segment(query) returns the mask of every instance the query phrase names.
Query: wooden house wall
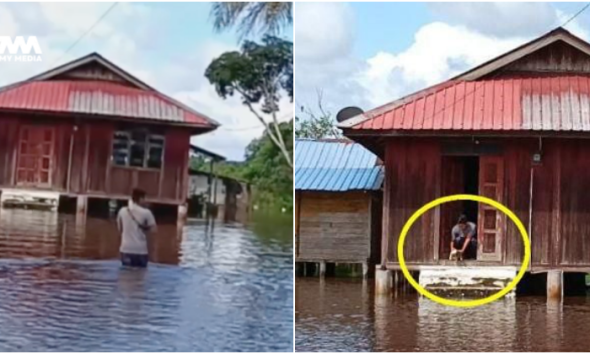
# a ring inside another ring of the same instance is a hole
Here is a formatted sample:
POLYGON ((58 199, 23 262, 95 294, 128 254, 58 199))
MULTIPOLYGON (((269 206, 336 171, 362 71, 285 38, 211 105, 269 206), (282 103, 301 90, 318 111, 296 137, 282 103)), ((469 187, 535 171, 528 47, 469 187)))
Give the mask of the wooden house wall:
POLYGON ((320 192, 299 192, 298 218, 298 259, 306 260, 349 261, 365 262, 369 259, 371 250, 370 223, 370 214, 371 194, 363 192, 344 192, 340 193, 320 192))
POLYGON ((503 71, 500 76, 515 72, 524 72, 571 73, 590 73, 590 60, 586 54, 564 42, 559 41, 544 48, 538 50, 508 65, 502 69, 503 71))
MULTIPOLYGON (((504 162, 504 189, 502 202, 516 214, 529 232, 532 249, 532 268, 569 267, 590 267, 590 199, 587 192, 590 188, 590 145, 587 140, 575 139, 542 139, 542 164, 532 165, 532 154, 538 150, 538 138, 521 138, 517 139, 494 140, 501 145, 504 162), (533 188, 531 211, 531 168, 533 188)), ((444 166, 439 140, 418 138, 409 139, 398 138, 389 142, 385 150, 386 175, 384 185, 382 255, 384 262, 398 263, 397 242, 401 228, 415 210, 439 196, 451 194, 445 191, 443 175, 448 166, 444 166)), ((418 220, 407 235, 404 255, 408 263, 425 264, 436 263, 439 255, 435 249, 439 235, 438 227, 442 221, 433 208, 418 220)), ((506 224, 502 259, 504 264, 520 264, 523 253, 523 243, 515 225, 509 220, 506 224)))
POLYGON ((556 256, 558 264, 573 266, 590 264, 590 200, 589 196, 590 188, 590 148, 589 141, 577 140, 569 140, 562 143, 558 152, 558 164, 562 175, 557 178, 560 188, 557 198, 560 207, 559 212, 554 216, 560 227, 556 232, 556 236, 561 242, 558 248, 560 252, 556 256))
MULTIPOLYGON (((437 142, 425 140, 397 139, 390 142, 385 151, 385 165, 383 227, 382 251, 387 262, 398 262, 397 244, 402 227, 414 212, 426 203, 434 199, 439 195, 438 186, 441 162, 440 155, 440 147, 437 142)), ((433 212, 427 212, 414 224, 406 237, 404 255, 407 262, 428 263, 434 260, 435 219, 433 212)))
POLYGON ((190 132, 185 129, 175 128, 166 128, 163 164, 161 169, 147 169, 116 166, 111 164, 112 140, 117 123, 113 121, 85 120, 87 121, 61 118, 39 118, 4 115, 0 117, 0 124, 4 127, 0 131, 0 187, 15 187, 15 178, 14 171, 16 164, 20 126, 40 124, 53 126, 56 134, 54 149, 51 189, 68 194, 85 194, 91 196, 109 196, 115 198, 127 197, 133 188, 138 187, 146 190, 148 199, 155 202, 180 203, 186 199, 188 184, 188 153, 190 141, 190 132), (71 167, 68 167, 70 150, 72 149, 71 167), (68 185, 68 168, 71 171, 68 185), (73 147, 69 146, 73 138, 73 147), (79 128, 74 131, 75 124, 79 128))

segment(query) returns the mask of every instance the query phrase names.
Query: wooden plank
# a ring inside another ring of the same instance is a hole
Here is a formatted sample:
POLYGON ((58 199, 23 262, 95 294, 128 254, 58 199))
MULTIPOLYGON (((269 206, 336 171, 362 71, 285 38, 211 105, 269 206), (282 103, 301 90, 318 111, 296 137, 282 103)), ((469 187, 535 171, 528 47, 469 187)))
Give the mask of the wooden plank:
MULTIPOLYGON (((483 203, 479 203, 478 230, 478 253, 477 258, 481 260, 486 260, 501 261, 506 238, 506 234, 504 226, 505 215, 494 208, 483 203), (493 228, 486 228, 487 223, 494 224, 493 228), (493 236, 493 244, 488 242, 488 238, 493 236)), ((503 204, 504 184, 504 161, 502 156, 480 156, 480 171, 479 190, 483 192, 482 194, 503 204), (486 189, 493 190, 494 195, 487 194, 486 189)))
POLYGON ((90 131, 91 127, 88 123, 84 126, 85 132, 85 147, 83 167, 82 174, 82 180, 80 186, 80 192, 83 193, 87 192, 88 186, 88 175, 90 147, 90 131))
POLYGON ((360 192, 329 193, 303 192, 299 199, 299 205, 298 258, 314 258, 322 259, 333 258, 362 261, 367 261, 370 256, 370 229, 369 194, 360 192))
POLYGON ((109 152, 107 156, 107 161, 105 175, 105 179, 106 193, 111 193, 112 189, 111 176, 111 171, 113 167, 113 165, 111 159, 113 154, 114 132, 114 127, 112 127, 108 141, 109 141, 109 152))
POLYGON ((550 257, 551 264, 555 266, 560 263, 559 256, 560 251, 561 215, 561 145, 555 146, 556 152, 554 156, 555 160, 554 176, 555 180, 554 184, 556 187, 554 191, 552 204, 553 206, 553 227, 551 241, 552 246, 551 250, 552 250, 550 257))
POLYGON ((585 43, 575 39, 568 35, 562 33, 552 34, 537 39, 521 48, 512 51, 492 61, 483 64, 453 79, 470 81, 477 79, 514 62, 540 49, 558 41, 561 40, 588 55, 590 51, 588 47, 585 43))

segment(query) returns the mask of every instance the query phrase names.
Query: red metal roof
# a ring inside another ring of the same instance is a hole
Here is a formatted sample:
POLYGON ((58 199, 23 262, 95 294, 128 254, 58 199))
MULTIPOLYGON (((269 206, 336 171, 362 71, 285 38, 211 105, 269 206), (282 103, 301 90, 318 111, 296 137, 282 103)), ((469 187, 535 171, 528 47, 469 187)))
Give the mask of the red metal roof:
POLYGON ((196 126, 211 127, 216 126, 210 119, 196 112, 168 97, 156 91, 150 91, 132 87, 113 82, 103 81, 49 80, 47 81, 29 81, 6 88, 0 92, 0 109, 28 110, 32 111, 66 113, 94 114, 98 115, 135 118, 187 124, 196 126))
POLYGON ((485 79, 476 81, 453 80, 417 93, 404 99, 365 113, 350 128, 354 130, 372 130, 376 131, 389 130, 405 131, 450 130, 473 131, 557 131, 590 132, 590 77, 583 75, 569 75, 564 74, 553 76, 485 79))

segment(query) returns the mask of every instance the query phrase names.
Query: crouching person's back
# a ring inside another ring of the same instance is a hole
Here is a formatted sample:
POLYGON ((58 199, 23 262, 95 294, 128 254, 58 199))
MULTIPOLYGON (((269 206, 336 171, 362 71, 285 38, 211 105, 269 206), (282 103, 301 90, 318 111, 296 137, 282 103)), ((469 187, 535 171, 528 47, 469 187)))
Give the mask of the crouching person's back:
POLYGON ((122 264, 125 266, 140 267, 146 267, 148 263, 148 238, 149 234, 156 232, 156 227, 155 219, 151 211, 144 206, 145 196, 145 191, 138 189, 134 189, 132 193, 132 197, 127 207, 121 208, 118 214, 117 221, 118 228, 121 235, 121 242, 120 251, 122 264))

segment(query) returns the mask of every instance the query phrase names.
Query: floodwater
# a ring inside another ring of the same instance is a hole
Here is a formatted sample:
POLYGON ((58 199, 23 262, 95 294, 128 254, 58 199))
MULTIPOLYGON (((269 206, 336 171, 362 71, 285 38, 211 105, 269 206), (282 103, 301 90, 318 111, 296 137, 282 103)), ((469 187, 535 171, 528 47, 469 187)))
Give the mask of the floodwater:
POLYGON ((162 225, 151 246, 150 264, 147 270, 122 269, 118 260, 119 237, 113 220, 88 218, 85 228, 76 225, 74 216, 47 212, 20 210, 0 210, 0 351, 293 351, 292 227, 288 220, 261 219, 246 227, 236 224, 215 224, 212 232, 203 222, 190 222, 178 232, 176 225, 162 225))
POLYGON ((590 297, 566 297, 563 305, 546 302, 546 297, 519 296, 501 300, 479 308, 465 309, 447 307, 412 294, 375 298, 373 291, 374 283, 360 280, 326 278, 323 282, 316 278, 296 278, 296 351, 434 351, 439 352, 474 351, 588 351, 590 347, 587 335, 590 331, 590 297))

